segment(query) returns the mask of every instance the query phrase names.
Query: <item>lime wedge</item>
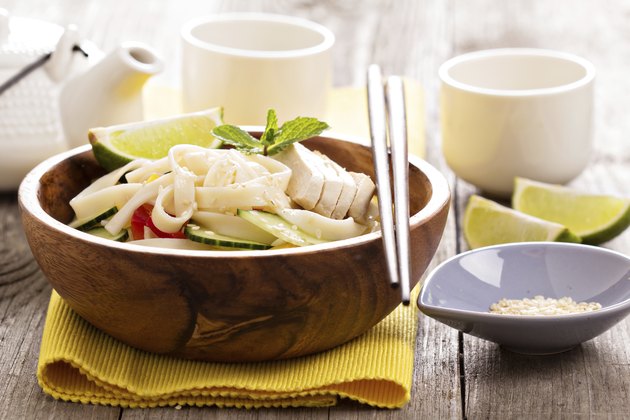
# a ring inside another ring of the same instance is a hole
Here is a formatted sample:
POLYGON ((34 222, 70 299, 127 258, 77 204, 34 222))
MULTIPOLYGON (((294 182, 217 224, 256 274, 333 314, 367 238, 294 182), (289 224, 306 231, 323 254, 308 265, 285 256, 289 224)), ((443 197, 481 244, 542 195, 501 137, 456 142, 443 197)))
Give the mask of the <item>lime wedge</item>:
POLYGON ((471 249, 503 243, 537 241, 580 242, 579 238, 563 225, 543 220, 514 210, 476 195, 471 195, 466 208, 464 218, 464 235, 471 249))
POLYGON ((581 238, 584 243, 596 245, 608 241, 623 232, 630 224, 630 199, 606 195, 585 194, 566 187, 538 182, 522 178, 516 178, 512 202, 513 208, 527 214, 564 225, 581 238))
POLYGON ((132 160, 139 158, 154 159, 165 157, 172 146, 179 144, 191 144, 211 148, 221 147, 221 142, 210 133, 214 127, 222 124, 222 108, 218 107, 198 112, 190 113, 153 121, 144 121, 90 129, 88 135, 96 159, 104 168, 110 171, 120 167, 132 160))

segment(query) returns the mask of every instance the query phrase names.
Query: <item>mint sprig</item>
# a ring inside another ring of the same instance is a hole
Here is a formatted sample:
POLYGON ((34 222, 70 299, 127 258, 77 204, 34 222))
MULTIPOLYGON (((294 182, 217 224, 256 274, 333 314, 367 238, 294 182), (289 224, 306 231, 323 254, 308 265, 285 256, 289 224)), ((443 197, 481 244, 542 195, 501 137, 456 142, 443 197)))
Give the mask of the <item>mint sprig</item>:
POLYGON ((247 153, 253 153, 266 155, 273 155, 280 152, 292 144, 318 135, 329 128, 328 124, 311 117, 298 117, 292 120, 286 122, 279 128, 275 110, 270 109, 267 114, 267 123, 260 140, 255 138, 245 131, 236 126, 227 124, 215 127, 212 131, 213 135, 221 140, 225 143, 233 146, 238 150, 247 153))

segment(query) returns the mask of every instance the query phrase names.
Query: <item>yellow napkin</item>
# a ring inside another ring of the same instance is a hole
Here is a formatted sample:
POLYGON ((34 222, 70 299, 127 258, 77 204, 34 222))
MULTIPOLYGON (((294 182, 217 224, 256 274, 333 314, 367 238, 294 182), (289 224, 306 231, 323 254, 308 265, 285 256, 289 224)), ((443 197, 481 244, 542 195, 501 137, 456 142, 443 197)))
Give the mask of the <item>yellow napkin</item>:
MULTIPOLYGON (((324 120, 331 126, 331 130, 337 133, 353 136, 369 140, 370 136, 369 127, 366 89, 362 87, 339 87, 331 90, 328 98, 326 116, 324 120)), ((404 83, 407 118, 407 127, 409 152, 421 158, 425 158, 424 115, 424 97, 420 82, 410 78, 403 78, 404 83)), ((148 120, 156 119, 178 114, 182 112, 181 93, 167 82, 156 77, 148 81, 143 91, 143 101, 145 117, 148 120)))
MULTIPOLYGON (((129 407, 147 407, 184 405, 257 408, 262 407, 314 407, 334 405, 340 396, 378 407, 394 408, 401 407, 409 401, 412 381, 417 320, 417 305, 400 306, 386 318, 365 334, 339 347, 314 355, 281 361, 258 363, 214 363, 184 360, 141 351, 126 345, 95 328, 70 309, 57 293, 53 291, 48 310, 41 346, 37 374, 39 383, 43 390, 55 398, 68 401, 129 407)), ((412 293, 412 303, 416 300, 419 290, 417 286, 412 293)))

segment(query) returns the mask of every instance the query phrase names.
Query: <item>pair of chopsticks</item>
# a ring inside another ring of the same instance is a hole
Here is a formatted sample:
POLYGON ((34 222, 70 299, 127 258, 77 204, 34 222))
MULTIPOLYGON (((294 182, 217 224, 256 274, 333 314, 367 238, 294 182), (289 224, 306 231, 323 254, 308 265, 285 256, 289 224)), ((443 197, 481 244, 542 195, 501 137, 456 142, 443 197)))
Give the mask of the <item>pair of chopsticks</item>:
POLYGON ((382 236, 390 282, 393 288, 400 288, 402 304, 408 305, 410 301, 410 263, 409 220, 408 153, 403 80, 397 76, 390 76, 384 85, 380 66, 370 64, 367 75, 368 108, 372 145, 372 149, 376 180, 382 236), (387 142, 389 136, 393 172, 394 198, 392 203, 389 156, 387 142))

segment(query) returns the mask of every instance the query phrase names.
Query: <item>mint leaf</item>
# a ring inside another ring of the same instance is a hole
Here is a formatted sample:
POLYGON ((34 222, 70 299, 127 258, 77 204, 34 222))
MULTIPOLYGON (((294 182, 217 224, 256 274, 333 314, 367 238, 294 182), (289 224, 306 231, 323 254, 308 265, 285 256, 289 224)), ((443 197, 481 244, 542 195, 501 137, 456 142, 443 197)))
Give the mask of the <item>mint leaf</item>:
POLYGON ((307 117, 298 117, 293 120, 284 123, 278 131, 274 139, 273 145, 267 148, 267 155, 272 155, 280 152, 293 143, 301 141, 318 135, 325 130, 329 128, 328 124, 315 118, 307 117))
POLYGON ((260 142, 265 146, 269 146, 273 144, 275 136, 278 129, 278 122, 276 114, 274 109, 269 109, 267 115, 267 121, 265 129, 261 137, 260 142))
POLYGON ((280 152, 293 143, 301 141, 318 135, 330 127, 326 123, 310 117, 298 117, 293 120, 286 122, 278 129, 278 122, 275 110, 269 109, 267 115, 267 123, 260 140, 256 139, 248 133, 237 126, 229 125, 223 125, 216 127, 212 130, 212 134, 217 138, 225 143, 235 147, 238 150, 247 153, 254 153, 266 155, 272 155, 280 152))
POLYGON ((262 144, 255 138, 245 131, 236 126, 226 124, 216 127, 212 130, 212 134, 224 142, 233 146, 238 150, 248 153, 262 153, 263 149, 262 144))

